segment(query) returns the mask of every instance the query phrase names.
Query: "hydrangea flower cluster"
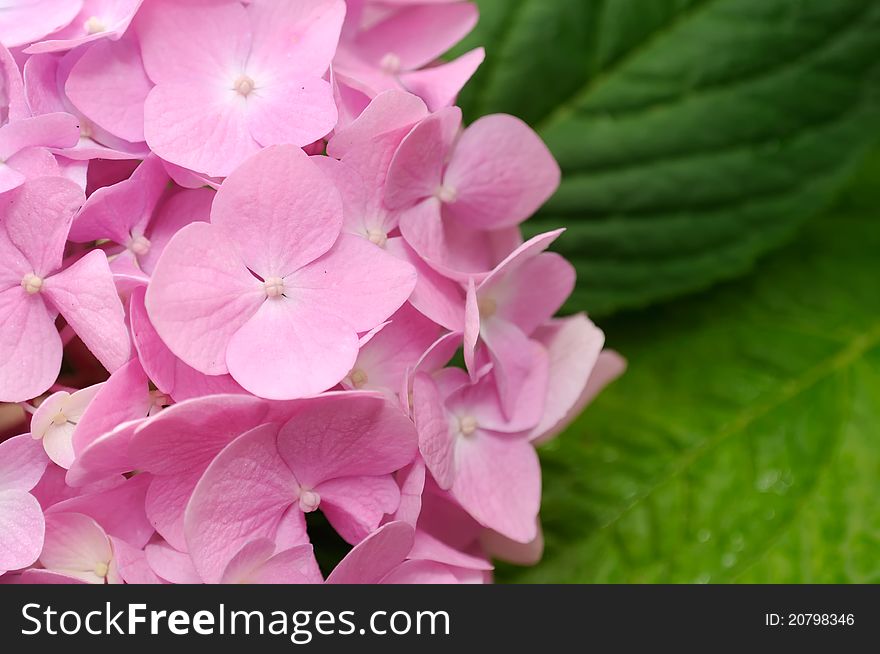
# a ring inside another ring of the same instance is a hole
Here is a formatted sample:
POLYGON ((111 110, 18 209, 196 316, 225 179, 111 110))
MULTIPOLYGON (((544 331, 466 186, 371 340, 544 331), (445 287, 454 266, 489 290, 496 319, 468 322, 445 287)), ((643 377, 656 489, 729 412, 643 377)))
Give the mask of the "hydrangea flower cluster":
POLYGON ((535 446, 557 434, 624 365, 586 315, 553 318, 574 287, 575 271, 560 255, 546 251, 562 230, 524 240, 519 226, 555 192, 561 174, 548 149, 522 121, 507 115, 486 116, 465 128, 454 99, 484 58, 481 48, 448 62, 439 60, 478 20, 474 4, 455 0, 14 0, 0 3, 0 400, 29 414, 0 444, 0 581, 8 583, 481 583, 491 580, 492 559, 533 564, 543 551, 539 520, 541 472, 535 446), (328 526, 352 548, 332 571, 319 569, 309 531, 328 526))

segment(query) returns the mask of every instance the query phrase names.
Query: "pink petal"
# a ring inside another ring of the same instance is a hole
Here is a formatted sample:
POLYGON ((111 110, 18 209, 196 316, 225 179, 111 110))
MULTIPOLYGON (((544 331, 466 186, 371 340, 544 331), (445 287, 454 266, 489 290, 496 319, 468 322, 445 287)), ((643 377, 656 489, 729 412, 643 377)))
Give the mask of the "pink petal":
POLYGON ((0 127, 0 158, 7 161, 16 153, 27 148, 36 146, 65 148, 74 146, 77 142, 79 137, 79 123, 75 116, 62 112, 54 112, 19 120, 0 127))
POLYGON ((391 522, 378 529, 352 549, 327 578, 328 584, 368 584, 377 583, 406 558, 413 544, 414 531, 411 526, 404 522, 391 522))
POLYGON ((132 39, 127 38, 119 41, 104 41, 92 45, 73 67, 65 84, 65 92, 69 99, 84 116, 115 136, 130 142, 144 142, 144 103, 152 85, 144 69, 137 43, 132 39))
POLYGON ((44 294, 64 317, 68 324, 109 372, 115 371, 129 360, 131 353, 130 339, 125 323, 125 313, 115 287, 105 254, 95 249, 65 270, 45 280, 43 286, 44 294))
POLYGON ((62 343, 54 324, 54 317, 40 297, 28 295, 20 285, 0 292, 0 401, 11 402, 25 401, 40 395, 52 385, 60 372, 62 356, 62 343))
MULTIPOLYGON (((494 367, 495 377, 502 409, 505 415, 510 417, 515 414, 517 403, 523 400, 522 396, 535 363, 535 351, 528 337, 517 327, 497 317, 481 329, 482 338, 488 349, 494 367)), ((547 366, 546 354, 538 365, 547 366)))
POLYGON ((67 27, 52 35, 52 39, 45 40, 26 49, 26 53, 39 53, 60 51, 107 39, 113 40, 118 39, 124 34, 143 0, 86 0, 81 11, 67 27), (96 32, 89 28, 88 22, 92 20, 100 21, 102 29, 96 32))
POLYGON ((355 42, 359 55, 378 67, 390 54, 402 70, 412 70, 423 66, 442 56, 472 30, 478 20, 478 12, 475 4, 455 2, 451 3, 418 5, 404 8, 360 34, 355 42), (419 34, 420 38, 413 38, 412 34, 419 34))
POLYGON ((29 491, 35 487, 45 471, 48 461, 39 442, 25 434, 0 442, 0 491, 29 491))
POLYGON ((456 191, 456 200, 447 206, 450 215, 469 225, 489 230, 516 225, 532 215, 557 189, 560 179, 560 169, 549 150, 532 129, 519 119, 506 115, 493 115, 479 119, 465 130, 457 144, 444 176, 444 185, 456 191))
POLYGON ((443 182, 443 169, 449 152, 460 128, 462 117, 460 108, 450 107, 433 114, 421 122, 403 139, 391 162, 388 172, 384 198, 386 206, 392 209, 406 209, 440 192, 440 187, 443 182))
POLYGON ((336 124, 338 117, 331 86, 325 80, 304 78, 278 81, 259 87, 248 96, 246 108, 247 125, 251 135, 261 145, 291 144, 301 147, 305 146, 330 133, 336 124))
POLYGON ((215 2, 211 0, 194 0, 183 3, 172 0, 150 0, 138 13, 136 28, 147 73, 155 84, 222 77, 227 73, 234 75, 228 83, 234 82, 234 76, 246 59, 251 46, 248 14, 239 2, 215 2))
POLYGON ((26 45, 38 40, 66 26, 78 13, 82 5, 82 0, 37 0, 29 3, 4 3, 0 10, 0 43, 10 48, 26 45))
POLYGON ((186 507, 204 470, 204 466, 191 473, 183 473, 179 475, 154 477, 147 492, 145 500, 145 511, 150 522, 159 534, 168 541, 171 546, 180 551, 187 551, 184 522, 186 507))
POLYGON ((447 489, 451 487, 456 475, 455 448, 456 441, 450 416, 445 411, 439 390, 433 380, 423 373, 419 373, 413 381, 413 414, 419 438, 419 449, 429 470, 441 488, 447 489))
POLYGON ((207 376, 195 370, 176 357, 167 347, 161 339, 147 316, 144 300, 145 291, 144 287, 138 287, 132 293, 129 313, 133 340, 137 349, 139 358, 148 376, 158 388, 178 402, 200 396, 233 393, 245 392, 229 375, 207 376))
POLYGON ((343 319, 292 297, 279 296, 265 301, 254 316, 247 321, 231 338, 226 354, 226 362, 231 375, 242 387, 260 397, 283 400, 304 397, 325 391, 340 382, 353 365, 357 355, 357 336, 355 330, 343 319))
POLYGON ((425 477, 426 467, 421 458, 417 457, 415 461, 395 474, 395 478, 400 488, 400 503, 398 508, 392 516, 391 520, 401 520, 415 527, 421 510, 421 499, 425 484, 425 477))
POLYGON ((18 188, 4 195, 0 204, 0 222, 9 240, 24 256, 32 266, 31 272, 44 278, 60 267, 64 248, 74 213, 84 202, 83 190, 74 183, 61 177, 46 177, 27 181, 18 188))
POLYGON ((235 243, 249 268, 266 279, 270 277, 286 277, 327 252, 336 240, 342 227, 342 208, 340 196, 327 178, 301 149, 291 146, 278 146, 265 149, 244 163, 223 184, 217 194, 211 216, 212 224, 222 227, 235 243))
POLYGON ((323 579, 314 557, 312 545, 307 544, 298 546, 281 552, 273 556, 275 545, 270 539, 254 540, 244 546, 227 565, 220 582, 226 584, 315 584, 322 583, 323 579))
POLYGON ((147 544, 144 550, 146 559, 152 570, 162 579, 174 584, 199 584, 203 583, 195 569, 188 554, 176 550, 165 542, 147 544))
POLYGON ((128 584, 158 584, 162 583, 161 579, 156 575, 149 565, 144 550, 132 546, 123 540, 111 538, 115 558, 120 577, 128 584))
POLYGON ((424 585, 453 584, 462 583, 450 566, 432 561, 410 560, 404 562, 392 571, 382 580, 382 584, 403 584, 424 585))
POLYGON ((461 90, 472 77, 485 58, 485 49, 477 48, 445 64, 427 67, 420 70, 405 73, 400 76, 400 82, 403 87, 422 98, 431 112, 438 111, 453 104, 461 90))
POLYGON ((247 66, 258 71, 296 77, 306 76, 322 77, 329 67, 335 53, 346 10, 345 3, 340 0, 300 0, 296 2, 254 2, 247 7, 254 44, 247 66))
POLYGON ((247 542, 256 538, 272 538, 285 509, 295 501, 298 486, 295 478, 280 456, 276 447, 277 426, 265 425, 244 434, 224 449, 210 465, 197 485, 186 511, 185 526, 188 548, 199 575, 211 584, 219 581, 227 564, 247 542))
POLYGON ((90 483, 94 483, 111 476, 128 473, 135 469, 129 454, 129 447, 134 431, 142 424, 143 420, 134 420, 121 424, 111 431, 101 436, 86 447, 73 459, 68 463, 67 483, 71 486, 82 486, 90 483))
POLYGON ((287 295, 298 304, 343 320, 358 332, 368 331, 391 316, 409 297, 415 286, 417 274, 412 266, 395 258, 364 239, 343 232, 327 254, 286 278, 287 295))
POLYGON ((385 516, 394 512, 398 509, 400 501, 400 492, 399 488, 391 475, 338 478, 320 483, 315 489, 321 497, 320 509, 340 536, 351 544, 359 543, 379 526, 385 516))
POLYGON ((107 382, 103 383, 79 420, 73 438, 74 452, 80 453, 93 442, 103 435, 110 432, 123 422, 145 418, 152 404, 149 393, 148 380, 138 360, 134 358, 110 376, 107 382))
POLYGON ((148 252, 137 257, 139 265, 145 272, 152 274, 163 251, 175 234, 191 222, 209 222, 212 203, 216 193, 208 188, 198 188, 196 189, 181 189, 164 198, 155 211, 146 230, 150 245, 148 252))
POLYGON ((239 259, 234 244, 215 226, 202 223, 192 223, 181 230, 169 243, 158 262, 145 298, 146 307, 151 321, 164 342, 175 355, 200 372, 214 375, 227 373, 226 350, 232 337, 257 311, 266 298, 263 284, 249 273, 243 261, 239 259))
POLYGON ((255 397, 244 395, 217 395, 181 402, 165 409, 145 422, 136 432, 131 444, 132 456, 138 468, 159 475, 180 475, 196 470, 203 470, 220 451, 240 435, 267 421, 267 403, 255 397))
POLYGON ((38 558, 43 547, 44 535, 44 519, 42 510, 37 500, 30 494, 20 490, 0 490, 0 574, 29 566, 38 558))
POLYGON ((402 238, 391 238, 386 245, 386 250, 390 253, 413 266, 417 272, 417 282, 409 301, 418 311, 443 327, 452 331, 461 331, 464 323, 464 299, 460 285, 440 274, 428 266, 402 238))
POLYGON ((244 101, 230 86, 236 81, 233 75, 226 87, 222 82, 212 86, 201 80, 161 83, 151 90, 144 104, 144 131, 146 142, 152 150, 166 161, 211 176, 227 176, 249 157, 260 150, 260 146, 250 133, 244 101))
POLYGON ((518 542, 529 542, 536 537, 536 519, 540 507, 541 489, 541 476, 538 458, 531 444, 525 439, 479 431, 476 439, 459 439, 457 446, 458 473, 452 487, 452 494, 478 522, 518 542))
POLYGON ((46 538, 40 558, 40 562, 46 569, 57 573, 64 574, 89 583, 105 583, 106 574, 99 577, 96 570, 98 566, 109 566, 113 558, 113 551, 111 543, 106 533, 92 518, 78 513, 57 513, 46 516, 46 538))
POLYGON ((525 544, 514 541, 492 530, 487 530, 481 535, 480 542, 491 557, 521 566, 532 566, 537 564, 543 556, 544 546, 543 530, 538 520, 537 535, 531 542, 525 544))
POLYGON ((47 517, 51 515, 76 513, 86 515, 93 519, 110 535, 118 537, 137 547, 141 547, 147 543, 155 531, 145 515, 144 504, 145 496, 152 479, 149 474, 137 474, 120 484, 108 489, 77 496, 55 504, 46 511, 47 517))
POLYGON ((312 490, 323 482, 341 477, 347 477, 389 474, 410 463, 416 452, 416 434, 411 421, 396 407, 380 397, 352 394, 310 399, 303 403, 299 411, 282 428, 278 437, 278 451, 293 471, 300 485, 312 490))

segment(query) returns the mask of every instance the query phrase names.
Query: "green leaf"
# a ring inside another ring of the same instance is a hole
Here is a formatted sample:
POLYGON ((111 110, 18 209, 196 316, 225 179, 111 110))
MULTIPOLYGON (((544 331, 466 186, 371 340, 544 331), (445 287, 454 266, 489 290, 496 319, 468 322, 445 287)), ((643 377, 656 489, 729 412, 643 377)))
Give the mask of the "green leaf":
POLYGON ((525 224, 531 234, 565 225, 569 230, 558 246, 578 267, 581 282, 570 307, 600 315, 698 290, 751 269, 757 257, 787 240, 804 220, 827 204, 869 142, 880 116, 880 2, 869 0, 478 0, 482 22, 463 48, 485 43, 488 58, 460 99, 469 119, 494 111, 519 115, 534 125, 558 158, 565 173, 561 189, 537 218, 525 224))
POLYGON ((880 582, 880 291, 880 156, 858 184, 834 210, 810 223, 796 242, 759 265, 751 278, 719 287, 711 295, 681 300, 652 311, 619 316, 603 324, 612 342, 630 361, 630 370, 595 402, 571 429, 542 451, 545 491, 543 513, 547 541, 546 560, 533 570, 503 569, 502 581, 604 582, 880 582))

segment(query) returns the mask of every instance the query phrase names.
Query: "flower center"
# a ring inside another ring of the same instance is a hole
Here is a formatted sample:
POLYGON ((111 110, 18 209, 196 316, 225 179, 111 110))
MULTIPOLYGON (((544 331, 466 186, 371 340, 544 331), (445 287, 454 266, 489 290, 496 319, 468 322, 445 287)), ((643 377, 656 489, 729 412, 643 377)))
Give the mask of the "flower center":
POLYGON ((454 203, 458 198, 457 190, 446 185, 442 185, 435 191, 435 196, 443 203, 447 204, 454 203))
POLYGON ((59 411, 53 418, 52 423, 57 426, 65 425, 68 421, 68 419, 63 411, 59 411))
POLYGON ((384 56, 380 62, 380 68, 385 72, 389 74, 396 74, 401 70, 402 64, 400 57, 396 53, 389 52, 384 56))
POLYGON ((466 415, 459 419, 459 431, 464 436, 470 436, 478 429, 477 419, 470 415, 466 415))
POLYGON ((245 97, 249 95, 255 89, 255 83, 253 79, 246 75, 241 75, 234 83, 233 87, 236 92, 245 97))
POLYGON ((96 576, 101 578, 105 578, 109 571, 109 567, 108 563, 102 562, 98 562, 95 566, 93 571, 96 576))
POLYGON ((478 301, 478 308, 481 318, 485 319, 489 318, 495 314, 497 310, 497 303, 494 299, 486 297, 488 298, 483 298, 478 301))
POLYGON ((151 247, 151 243, 144 235, 133 238, 129 245, 129 249, 136 255, 141 256, 145 256, 149 251, 151 247))
POLYGON ((21 282, 22 287, 28 294, 35 294, 41 291, 43 284, 43 279, 35 274, 33 273, 28 273, 23 278, 21 282))
POLYGON ((350 377, 352 386, 358 389, 363 387, 367 383, 368 379, 366 372, 360 369, 356 369, 351 372, 350 377))
POLYGON ((387 234, 380 230, 369 229, 367 232, 367 237, 369 241, 380 247, 384 247, 387 242, 387 234))
POLYGON ((319 494, 312 490, 302 490, 299 499, 299 508, 305 513, 309 513, 314 511, 318 508, 321 499, 319 494))
POLYGON ((106 25, 99 17, 95 16, 91 16, 84 24, 85 31, 89 34, 95 34, 103 32, 106 30, 106 25))
POLYGON ((264 287, 268 298, 274 298, 281 297, 283 294, 285 289, 284 280, 278 277, 269 277, 264 282, 264 287))

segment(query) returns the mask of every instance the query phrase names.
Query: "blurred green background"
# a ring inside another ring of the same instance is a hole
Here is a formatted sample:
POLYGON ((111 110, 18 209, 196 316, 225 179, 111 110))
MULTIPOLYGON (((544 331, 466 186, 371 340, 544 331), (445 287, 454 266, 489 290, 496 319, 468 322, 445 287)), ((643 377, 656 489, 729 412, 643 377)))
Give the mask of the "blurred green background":
POLYGON ((579 288, 566 310, 586 310, 606 330, 609 344, 629 359, 629 370, 561 437, 543 449, 546 559, 534 569, 500 568, 498 579, 509 582, 880 582, 880 150, 873 150, 880 128, 880 1, 864 0, 479 0, 482 22, 461 49, 485 44, 488 58, 460 101, 468 118, 501 111, 521 116, 539 130, 565 171, 561 190, 526 228, 533 233, 563 225, 568 228, 559 247, 579 268, 579 288))

